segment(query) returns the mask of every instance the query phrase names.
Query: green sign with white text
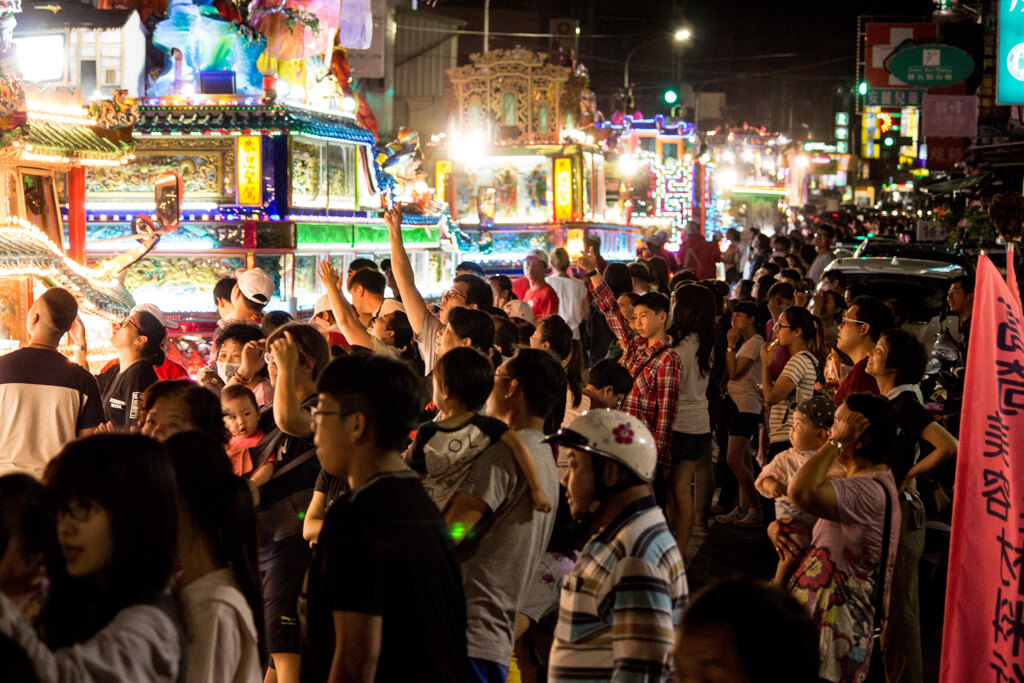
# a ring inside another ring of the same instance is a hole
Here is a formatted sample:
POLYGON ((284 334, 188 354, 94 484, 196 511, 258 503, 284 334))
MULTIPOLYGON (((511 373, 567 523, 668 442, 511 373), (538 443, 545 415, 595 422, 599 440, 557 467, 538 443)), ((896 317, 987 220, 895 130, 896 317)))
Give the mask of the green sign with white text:
POLYGON ((1024 104, 1024 4, 1018 0, 999 0, 997 32, 998 30, 996 101, 998 105, 1024 104))
POLYGON ((974 72, 974 61, 968 53, 956 47, 940 44, 930 44, 910 47, 898 51, 887 60, 886 67, 892 75, 909 85, 932 87, 942 87, 962 82, 974 72))

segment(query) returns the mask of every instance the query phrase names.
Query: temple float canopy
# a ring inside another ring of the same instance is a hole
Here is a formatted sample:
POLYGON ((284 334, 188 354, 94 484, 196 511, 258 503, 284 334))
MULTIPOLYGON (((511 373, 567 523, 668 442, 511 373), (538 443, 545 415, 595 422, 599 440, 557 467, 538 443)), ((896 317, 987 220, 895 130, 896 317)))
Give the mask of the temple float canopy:
POLYGON ((119 95, 115 101, 98 102, 90 111, 70 103, 66 96, 29 92, 27 99, 19 80, 7 75, 0 80, 0 184, 4 189, 4 201, 0 202, 0 296, 6 305, 0 315, 0 331, 9 346, 25 339, 24 320, 30 303, 33 277, 50 286, 63 286, 76 296, 83 312, 113 322, 127 315, 135 301, 118 280, 124 270, 150 250, 160 238, 147 225, 117 257, 88 267, 81 262, 84 244, 84 169, 120 167, 132 160, 131 127, 136 115, 134 105, 119 95), (66 194, 70 208, 68 241, 71 253, 64 253, 65 234, 60 211, 59 194, 66 194))

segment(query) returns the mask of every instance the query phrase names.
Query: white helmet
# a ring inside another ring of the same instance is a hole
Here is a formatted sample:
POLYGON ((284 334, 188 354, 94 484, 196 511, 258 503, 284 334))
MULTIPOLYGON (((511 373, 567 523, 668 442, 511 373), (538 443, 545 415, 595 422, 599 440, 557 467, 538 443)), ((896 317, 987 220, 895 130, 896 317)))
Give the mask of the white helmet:
POLYGON ((638 418, 620 411, 611 409, 597 409, 585 412, 573 420, 569 426, 548 437, 546 441, 605 457, 626 467, 647 483, 654 479, 657 461, 657 449, 650 431, 638 418))

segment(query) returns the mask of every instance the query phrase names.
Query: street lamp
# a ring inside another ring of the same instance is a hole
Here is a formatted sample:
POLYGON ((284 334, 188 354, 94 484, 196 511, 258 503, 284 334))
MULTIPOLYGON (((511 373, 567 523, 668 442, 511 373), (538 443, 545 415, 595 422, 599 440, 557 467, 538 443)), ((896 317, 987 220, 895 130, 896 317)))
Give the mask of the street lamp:
MULTIPOLYGON (((624 68, 624 89, 628 92, 630 87, 629 74, 629 68, 630 62, 634 54, 641 48, 662 40, 664 36, 660 35, 656 37, 640 43, 631 49, 627 55, 624 68)), ((692 36, 691 30, 685 28, 680 28, 672 34, 673 40, 678 43, 687 42, 692 36)))

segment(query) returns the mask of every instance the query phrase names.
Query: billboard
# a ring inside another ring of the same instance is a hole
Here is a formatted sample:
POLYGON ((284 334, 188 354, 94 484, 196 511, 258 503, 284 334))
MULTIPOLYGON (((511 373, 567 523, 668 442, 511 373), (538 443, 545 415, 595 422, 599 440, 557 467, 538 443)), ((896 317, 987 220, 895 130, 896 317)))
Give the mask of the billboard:
POLYGON ((869 22, 865 26, 864 79, 869 89, 878 88, 899 88, 912 87, 891 74, 887 67, 888 60, 897 50, 937 39, 937 25, 930 23, 881 23, 869 22))
POLYGON ((1019 0, 999 0, 997 29, 998 41, 996 60, 996 105, 1024 104, 1024 3, 1019 0))

